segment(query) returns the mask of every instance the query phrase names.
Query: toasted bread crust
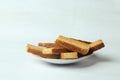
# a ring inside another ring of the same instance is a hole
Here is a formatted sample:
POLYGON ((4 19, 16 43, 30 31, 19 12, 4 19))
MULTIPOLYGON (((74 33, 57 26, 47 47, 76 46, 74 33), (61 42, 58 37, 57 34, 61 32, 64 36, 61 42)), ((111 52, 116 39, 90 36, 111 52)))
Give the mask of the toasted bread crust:
MULTIPOLYGON (((56 43, 51 43, 39 42, 38 45, 39 46, 50 48, 54 47, 59 48, 61 47, 59 47, 56 45, 54 44, 56 43)), ((93 42, 82 40, 75 39, 73 38, 69 38, 72 39, 77 40, 81 42, 88 43, 86 44, 91 44, 93 42)))
POLYGON ((29 44, 26 46, 27 52, 28 52, 33 54, 39 56, 46 58, 59 59, 60 58, 60 54, 56 53, 58 54, 53 54, 55 53, 51 54, 46 53, 48 54, 42 52, 43 48, 39 47, 40 46, 36 46, 29 44))
POLYGON ((62 36, 59 36, 57 40, 56 39, 55 44, 59 46, 67 49, 73 51, 81 53, 82 55, 86 55, 88 52, 90 48, 89 44, 87 44, 83 42, 82 42, 72 39, 62 36))
POLYGON ((94 51, 98 50, 104 47, 105 47, 105 46, 102 40, 98 40, 96 41, 91 43, 90 46, 91 50, 94 51))
POLYGON ((44 43, 40 42, 39 44, 38 42, 38 46, 40 46, 50 48, 55 46, 55 44, 53 43, 44 43))
POLYGON ((61 59, 74 59, 78 58, 78 53, 76 52, 64 52, 66 53, 61 53, 61 59))
POLYGON ((59 59, 74 59, 89 55, 91 55, 93 52, 98 50, 104 47, 105 47, 105 46, 102 40, 99 40, 92 42, 81 40, 76 39, 72 38, 64 37, 65 36, 60 36, 56 39, 55 43, 44 43, 42 42, 38 43, 38 46, 30 45, 32 44, 27 44, 26 49, 26 51, 33 54, 44 58, 59 59))

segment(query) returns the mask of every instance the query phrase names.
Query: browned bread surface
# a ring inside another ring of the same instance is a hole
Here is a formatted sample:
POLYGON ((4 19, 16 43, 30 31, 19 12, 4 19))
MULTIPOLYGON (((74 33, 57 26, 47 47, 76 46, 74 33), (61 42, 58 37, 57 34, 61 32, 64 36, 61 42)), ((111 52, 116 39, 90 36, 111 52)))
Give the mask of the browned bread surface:
POLYGON ((98 50, 104 47, 105 47, 105 46, 102 40, 98 40, 96 41, 91 43, 90 46, 91 50, 94 51, 98 50))
POLYGON ((60 46, 69 50, 81 53, 82 55, 86 55, 89 51, 90 47, 89 44, 82 42, 80 42, 80 41, 69 38, 63 36, 59 36, 55 42, 56 45, 60 46))
POLYGON ((76 39, 72 38, 64 37, 65 36, 60 36, 56 39, 55 43, 44 43, 42 42, 38 43, 38 46, 30 45, 32 44, 27 44, 26 49, 26 51, 35 55, 40 56, 45 58, 58 59, 74 59, 89 55, 93 53, 93 52, 98 50, 104 47, 105 46, 102 40, 99 40, 92 42, 81 40, 76 39))
POLYGON ((64 52, 66 53, 61 53, 61 59, 74 59, 78 58, 78 53, 76 52, 64 52))
MULTIPOLYGON (((47 43, 43 42, 39 42, 38 45, 39 46, 50 48, 55 47, 57 47, 57 45, 54 44, 56 43, 49 43, 51 42, 47 43)), ((80 40, 72 38, 71 39, 77 40, 81 42, 88 43, 86 44, 91 44, 93 42, 82 40, 80 40)), ((58 48, 59 48, 60 47, 58 47, 58 48)))
POLYGON ((32 44, 27 44, 26 48, 27 52, 31 53, 35 55, 40 56, 46 58, 59 59, 60 58, 60 54, 56 53, 58 54, 55 54, 49 53, 49 50, 48 53, 43 53, 44 51, 42 50, 46 50, 45 49, 38 46, 30 45, 32 44))
POLYGON ((55 46, 54 43, 45 43, 42 42, 38 43, 38 47, 39 46, 50 48, 55 46))

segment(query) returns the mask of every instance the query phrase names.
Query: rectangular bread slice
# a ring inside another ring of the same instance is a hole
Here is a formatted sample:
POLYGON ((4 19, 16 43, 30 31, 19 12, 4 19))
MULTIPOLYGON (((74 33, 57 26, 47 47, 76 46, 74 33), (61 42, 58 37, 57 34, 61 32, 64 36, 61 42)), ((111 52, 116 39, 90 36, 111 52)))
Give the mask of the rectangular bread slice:
POLYGON ((89 51, 90 47, 89 44, 83 42, 73 39, 67 37, 61 36, 59 36, 55 42, 55 44, 62 47, 75 52, 81 53, 82 55, 86 55, 89 51))
POLYGON ((61 50, 52 49, 52 48, 48 50, 48 47, 47 50, 44 48, 43 47, 35 46, 30 44, 27 44, 26 49, 26 51, 35 55, 40 56, 45 58, 60 59, 60 52, 61 50), (42 53, 46 51, 47 53, 42 53), (52 52, 51 54, 50 52, 52 52), (44 51, 44 50, 46 50, 44 51), (49 51, 51 51, 49 52, 49 51), (48 51, 47 50, 48 50, 48 51))
POLYGON ((102 40, 98 40, 96 41, 91 43, 90 46, 91 51, 95 51, 100 49, 104 47, 105 46, 102 40))
POLYGON ((74 59, 78 58, 78 53, 76 52, 64 52, 66 53, 61 53, 61 59, 74 59))

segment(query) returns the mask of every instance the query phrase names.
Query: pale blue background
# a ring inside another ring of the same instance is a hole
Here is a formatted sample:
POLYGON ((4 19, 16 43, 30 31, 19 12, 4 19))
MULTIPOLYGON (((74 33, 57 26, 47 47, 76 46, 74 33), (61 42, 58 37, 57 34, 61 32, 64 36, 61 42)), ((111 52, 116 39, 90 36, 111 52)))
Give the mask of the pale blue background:
POLYGON ((102 79, 109 80, 120 80, 120 50, 119 46, 120 42, 120 35, 119 37, 120 31, 120 0, 1 0, 0 3, 0 80, 93 80, 91 79, 98 80, 104 80, 102 79), (27 43, 36 44, 41 41, 47 42, 49 41, 51 42, 55 40, 59 34, 61 34, 70 37, 86 40, 94 41, 98 39, 102 39, 105 42, 106 46, 105 48, 99 51, 95 52, 95 55, 90 58, 87 59, 82 61, 77 64, 71 65, 60 65, 62 66, 48 64, 41 61, 39 59, 32 55, 25 52, 25 47, 27 43))

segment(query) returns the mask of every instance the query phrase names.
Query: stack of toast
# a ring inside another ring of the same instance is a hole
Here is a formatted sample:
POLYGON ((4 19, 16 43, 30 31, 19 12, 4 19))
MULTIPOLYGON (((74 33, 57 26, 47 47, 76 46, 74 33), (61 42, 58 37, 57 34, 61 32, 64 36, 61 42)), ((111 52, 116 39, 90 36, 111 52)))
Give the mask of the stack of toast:
POLYGON ((98 50, 104 47, 105 46, 102 40, 98 40, 94 42, 92 42, 81 40, 76 39, 67 37, 60 35, 59 35, 57 39, 56 39, 54 43, 44 43, 42 42, 38 43, 38 46, 33 45, 29 44, 27 44, 26 48, 27 52, 31 53, 38 56, 45 58, 54 59, 75 59, 85 56, 92 54, 93 52, 98 50))

